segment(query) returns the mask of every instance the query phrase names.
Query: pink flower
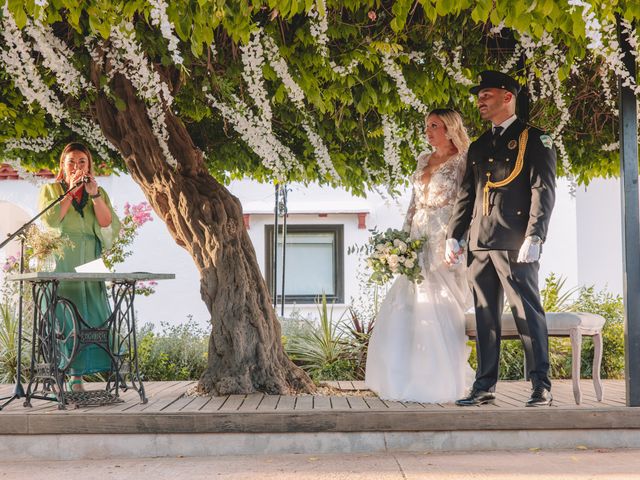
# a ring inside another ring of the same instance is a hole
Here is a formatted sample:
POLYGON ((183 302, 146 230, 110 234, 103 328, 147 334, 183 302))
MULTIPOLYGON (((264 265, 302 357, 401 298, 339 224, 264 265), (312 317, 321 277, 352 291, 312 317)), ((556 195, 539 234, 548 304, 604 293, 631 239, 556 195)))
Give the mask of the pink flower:
POLYGON ((377 17, 377 15, 375 11, 372 10, 368 12, 368 16, 371 21, 376 21, 377 17))

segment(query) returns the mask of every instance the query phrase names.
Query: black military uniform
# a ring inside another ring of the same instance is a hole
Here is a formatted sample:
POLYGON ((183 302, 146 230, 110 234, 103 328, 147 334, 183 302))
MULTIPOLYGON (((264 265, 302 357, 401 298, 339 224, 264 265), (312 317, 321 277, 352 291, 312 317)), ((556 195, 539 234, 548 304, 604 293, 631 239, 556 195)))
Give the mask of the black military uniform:
MULTIPOLYGON (((503 293, 506 293, 524 347, 529 374, 534 387, 543 387, 550 391, 547 325, 538 290, 538 263, 517 263, 518 253, 526 237, 535 235, 544 243, 555 198, 556 154, 549 136, 517 119, 499 136, 488 130, 469 146, 466 171, 447 233, 447 238, 468 239, 468 258, 470 281, 474 296, 477 328, 478 367, 473 389, 488 392, 494 391, 498 378, 503 293)), ((476 89, 492 87, 502 88, 489 78, 482 77, 482 82, 476 89)))

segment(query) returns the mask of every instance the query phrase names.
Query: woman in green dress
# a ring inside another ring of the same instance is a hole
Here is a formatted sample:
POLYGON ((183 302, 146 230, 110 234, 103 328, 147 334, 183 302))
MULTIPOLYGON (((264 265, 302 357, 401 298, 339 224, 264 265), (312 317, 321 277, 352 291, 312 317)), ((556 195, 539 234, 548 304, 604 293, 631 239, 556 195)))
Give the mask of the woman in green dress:
MULTIPOLYGON (((49 228, 57 230, 71 240, 73 248, 65 249, 64 256, 57 260, 55 272, 74 272, 76 267, 100 257, 103 249, 109 247, 120 231, 120 222, 113 209, 105 191, 97 185, 94 175, 91 152, 82 143, 70 143, 64 148, 60 157, 60 169, 55 183, 43 186, 39 198, 40 209, 44 208, 60 196, 71 186, 77 186, 65 198, 42 217, 43 224, 49 228)), ((58 295, 72 301, 85 322, 91 327, 100 327, 111 314, 104 282, 79 282, 59 282, 58 295)), ((111 370, 110 356, 101 348, 94 344, 89 344, 81 349, 67 371, 72 376, 68 387, 73 391, 83 391, 82 375, 111 370)))

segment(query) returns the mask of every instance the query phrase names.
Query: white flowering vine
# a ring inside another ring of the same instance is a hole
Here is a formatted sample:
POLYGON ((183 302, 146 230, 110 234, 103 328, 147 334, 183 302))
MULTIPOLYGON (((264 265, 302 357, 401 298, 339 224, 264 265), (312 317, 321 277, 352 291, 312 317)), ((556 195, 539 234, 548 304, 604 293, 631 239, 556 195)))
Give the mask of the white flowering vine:
POLYGON ((48 135, 43 137, 27 138, 11 138, 4 141, 4 146, 5 150, 21 150, 39 153, 51 150, 55 144, 57 132, 53 131, 48 135))
POLYGON ((22 34, 5 2, 2 8, 2 17, 0 21, 0 32, 6 48, 0 50, 0 62, 4 64, 7 72, 28 103, 37 103, 58 123, 67 116, 60 101, 52 90, 47 86, 39 72, 36 64, 30 53, 31 49, 23 39, 22 34))
POLYGON ((262 30, 258 29, 252 34, 248 43, 240 47, 242 54, 242 59, 243 67, 242 76, 247 86, 247 90, 255 105, 266 122, 271 122, 272 118, 271 106, 269 101, 264 79, 263 70, 265 63, 265 58, 262 43, 262 30))
POLYGON ((122 74, 129 79, 139 95, 144 101, 147 107, 147 114, 151 123, 153 132, 166 160, 171 166, 176 167, 177 163, 169 148, 169 134, 167 129, 165 112, 169 110, 174 101, 168 86, 163 80, 147 59, 142 48, 136 40, 133 25, 128 23, 112 27, 110 36, 111 48, 106 50, 106 55, 112 66, 111 75, 117 72, 122 74))
POLYGON ((382 115, 382 124, 384 139, 383 157, 386 163, 390 168, 390 183, 401 178, 402 173, 401 166, 400 144, 403 138, 397 125, 392 117, 388 115, 382 115))
POLYGON ((285 87, 288 97, 302 115, 303 115, 302 126, 306 133, 310 143, 314 148, 314 152, 321 175, 329 175, 335 179, 340 178, 333 165, 327 146, 321 137, 311 126, 311 119, 307 112, 304 100, 305 96, 303 91, 291 76, 287 64, 280 54, 277 46, 271 37, 264 35, 263 40, 266 54, 270 64, 275 71, 285 87))
POLYGON ((585 34, 590 43, 586 47, 593 50, 600 50, 603 46, 601 27, 600 23, 592 6, 590 3, 584 0, 568 0, 568 4, 572 7, 578 7, 582 8, 581 14, 585 25, 585 34))
POLYGON ((77 97, 83 92, 90 88, 89 82, 84 77, 80 71, 75 67, 69 59, 73 57, 73 52, 69 49, 65 43, 55 36, 50 26, 42 24, 39 20, 33 21, 28 20, 25 27, 25 31, 34 39, 33 48, 41 53, 43 66, 53 72, 56 78, 57 84, 61 91, 72 96, 77 97))
POLYGON ((324 0, 316 0, 315 4, 308 14, 310 21, 310 32, 316 43, 316 47, 320 56, 326 60, 333 71, 340 76, 343 77, 353 73, 359 65, 358 60, 354 59, 346 66, 339 65, 330 59, 328 44, 329 40, 327 33, 328 28, 327 11, 324 0))
POLYGON ((270 122, 265 122, 263 117, 253 113, 250 107, 245 104, 236 96, 232 95, 233 105, 228 105, 218 100, 210 94, 205 95, 212 106, 218 110, 222 115, 233 127, 243 140, 261 159, 264 166, 273 172, 278 181, 285 181, 292 168, 298 167, 298 163, 292 151, 278 139, 273 133, 270 122))
POLYGON ((168 43, 168 49, 171 54, 173 62, 177 65, 183 65, 183 59, 178 47, 179 41, 174 32, 175 27, 168 17, 167 10, 168 7, 164 0, 147 0, 152 7, 151 12, 151 21, 154 26, 159 27, 163 37, 168 43))
POLYGON ((462 85, 469 86, 473 85, 475 83, 463 74, 462 70, 461 60, 462 50, 462 46, 457 46, 452 50, 453 58, 451 62, 447 53, 444 48, 444 44, 440 39, 433 42, 434 50, 434 54, 446 72, 450 76, 458 83, 462 85))
POLYGON ((382 57, 383 68, 388 75, 395 81, 399 96, 403 103, 413 108, 424 115, 428 115, 429 108, 417 98, 415 94, 408 86, 401 69, 394 61, 392 56, 390 54, 384 53, 382 57))

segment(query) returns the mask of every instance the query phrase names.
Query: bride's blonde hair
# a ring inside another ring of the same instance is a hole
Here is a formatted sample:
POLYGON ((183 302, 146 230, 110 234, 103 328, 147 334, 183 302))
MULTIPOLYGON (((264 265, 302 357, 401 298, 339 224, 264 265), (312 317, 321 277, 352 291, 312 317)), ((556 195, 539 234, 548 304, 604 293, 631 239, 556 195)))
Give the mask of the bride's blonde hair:
POLYGON ((466 152, 470 144, 470 140, 463 123, 462 117, 456 110, 445 108, 431 110, 425 118, 425 122, 431 114, 438 116, 443 122, 447 130, 447 137, 451 140, 453 144, 460 153, 466 152))

